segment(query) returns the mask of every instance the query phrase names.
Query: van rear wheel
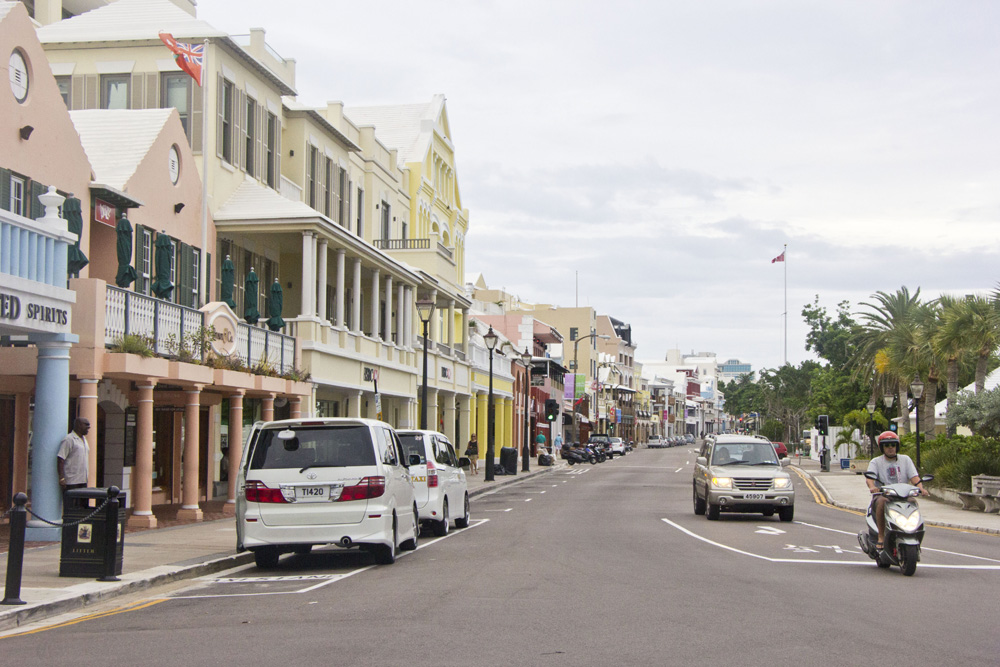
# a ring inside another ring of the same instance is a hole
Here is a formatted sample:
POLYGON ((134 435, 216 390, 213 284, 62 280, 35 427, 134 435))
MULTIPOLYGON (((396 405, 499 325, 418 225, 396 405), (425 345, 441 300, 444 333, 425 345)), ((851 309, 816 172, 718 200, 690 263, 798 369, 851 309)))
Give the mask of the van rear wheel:
POLYGON ((436 536, 441 537, 447 535, 450 526, 449 507, 447 499, 445 499, 442 508, 442 516, 441 520, 434 523, 433 526, 433 531, 436 536))
POLYGON ((259 547, 253 550, 256 568, 267 569, 275 568, 278 564, 280 553, 277 547, 273 546, 259 547))

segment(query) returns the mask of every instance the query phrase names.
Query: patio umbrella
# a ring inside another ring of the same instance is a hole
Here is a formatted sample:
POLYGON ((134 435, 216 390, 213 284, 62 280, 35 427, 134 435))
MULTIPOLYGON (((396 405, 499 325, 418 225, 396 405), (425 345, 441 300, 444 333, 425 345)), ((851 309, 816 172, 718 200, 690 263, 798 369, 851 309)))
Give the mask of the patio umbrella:
POLYGON ((69 232, 77 235, 77 240, 69 247, 67 269, 69 274, 76 275, 90 262, 79 246, 83 228, 81 206, 80 200, 74 197, 66 198, 63 208, 64 216, 67 222, 67 228, 69 232))
POLYGON ((259 312, 257 308, 258 302, 258 286, 259 280, 252 266, 245 280, 245 310, 244 317, 245 321, 252 325, 256 324, 259 320, 260 316, 259 312))
POLYGON ((156 296, 162 299, 169 299, 171 295, 174 285, 170 280, 170 274, 171 262, 173 251, 173 245, 165 231, 161 231, 157 236, 155 244, 155 257, 156 279, 153 285, 153 291, 156 296))
POLYGON ((126 288, 137 279, 137 273, 132 265, 133 239, 133 228, 126 215, 122 213, 116 224, 116 244, 118 263, 118 269, 115 281, 118 287, 126 288))
POLYGON ((221 289, 220 294, 221 300, 235 310, 236 306, 236 302, 233 298, 235 283, 235 267, 228 254, 222 264, 221 273, 221 289))
POLYGON ((268 310, 270 317, 265 324, 273 331, 278 331, 286 324, 281 316, 283 305, 283 291, 277 277, 271 287, 270 294, 270 301, 268 310))

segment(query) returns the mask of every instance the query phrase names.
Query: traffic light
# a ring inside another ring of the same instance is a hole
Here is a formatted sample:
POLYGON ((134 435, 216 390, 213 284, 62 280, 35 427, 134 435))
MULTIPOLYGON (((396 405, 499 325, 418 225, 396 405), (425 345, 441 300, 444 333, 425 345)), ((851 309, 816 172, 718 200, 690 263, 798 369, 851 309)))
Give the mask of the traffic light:
POLYGON ((557 419, 559 411, 559 402, 555 399, 550 398, 545 400, 545 416, 547 421, 551 422, 557 419))
POLYGON ((818 434, 824 436, 828 435, 829 431, 829 417, 826 415, 819 415, 816 420, 816 427, 818 434))

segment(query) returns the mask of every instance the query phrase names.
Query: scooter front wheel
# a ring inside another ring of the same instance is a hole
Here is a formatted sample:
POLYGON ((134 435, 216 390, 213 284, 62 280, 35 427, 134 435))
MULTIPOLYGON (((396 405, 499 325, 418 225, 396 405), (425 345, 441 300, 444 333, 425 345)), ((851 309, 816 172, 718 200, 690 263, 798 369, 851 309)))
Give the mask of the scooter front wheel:
POLYGON ((900 566, 902 573, 906 576, 912 576, 915 572, 917 564, 918 550, 918 546, 911 544, 903 544, 898 547, 900 566))

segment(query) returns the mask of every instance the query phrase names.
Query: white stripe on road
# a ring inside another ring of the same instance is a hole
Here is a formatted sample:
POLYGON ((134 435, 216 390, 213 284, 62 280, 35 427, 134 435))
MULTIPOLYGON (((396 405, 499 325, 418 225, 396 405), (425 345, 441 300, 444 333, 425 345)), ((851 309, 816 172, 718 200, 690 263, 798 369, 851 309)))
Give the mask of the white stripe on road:
MULTIPOLYGON (((931 548, 921 545, 921 550, 949 555, 960 556, 978 560, 983 560, 1000 564, 1000 560, 963 553, 931 548)), ((858 533, 840 530, 803 522, 796 522, 802 525, 819 529, 853 536, 858 533)))

